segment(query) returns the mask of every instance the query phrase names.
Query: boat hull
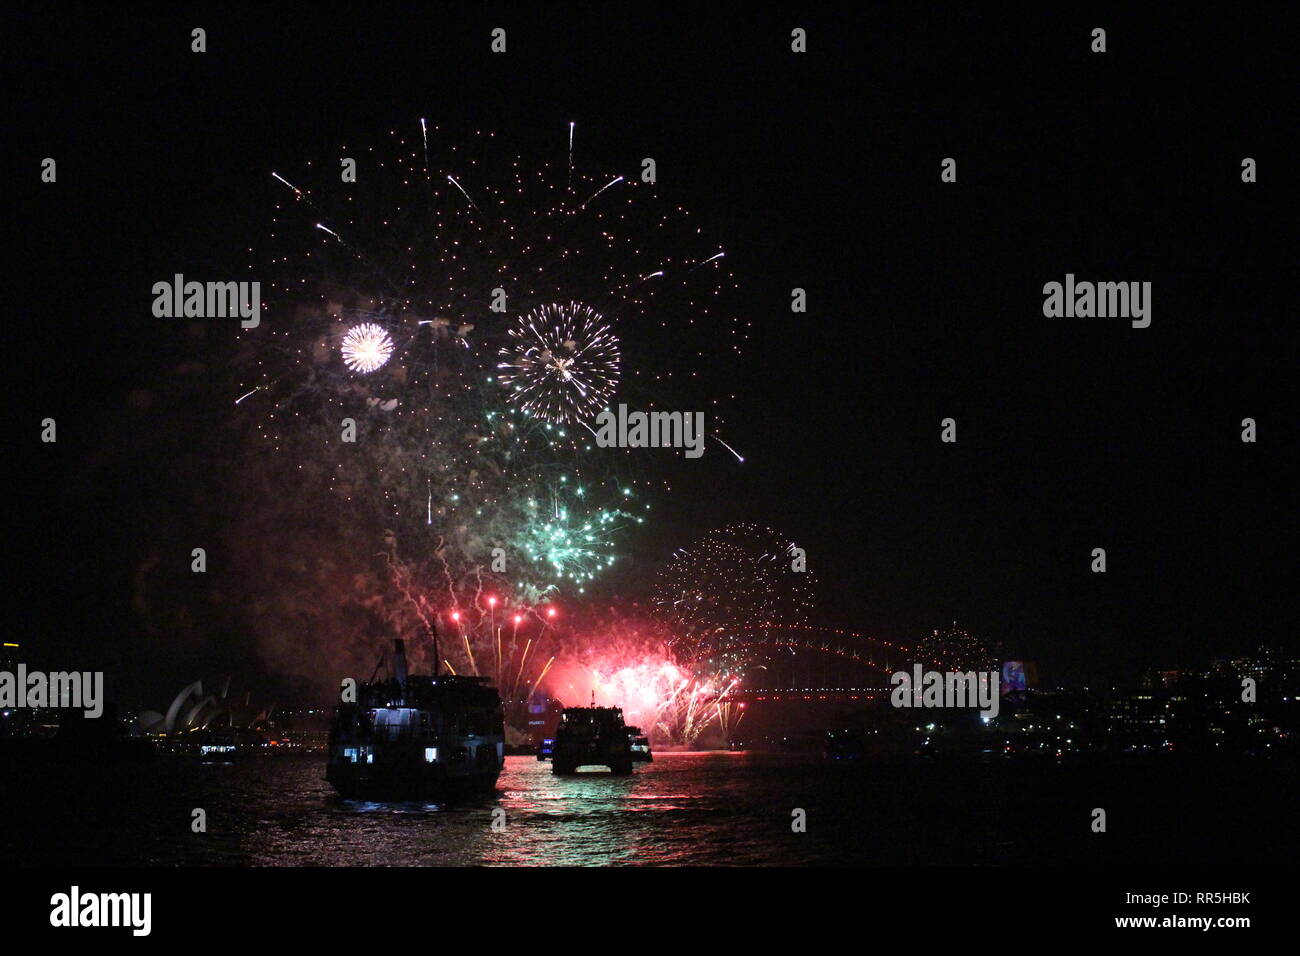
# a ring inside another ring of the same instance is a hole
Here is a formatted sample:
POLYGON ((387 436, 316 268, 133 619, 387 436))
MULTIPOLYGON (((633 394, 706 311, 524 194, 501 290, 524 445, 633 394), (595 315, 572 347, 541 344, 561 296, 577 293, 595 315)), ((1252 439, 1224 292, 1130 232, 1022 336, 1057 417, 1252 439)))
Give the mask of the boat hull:
POLYGON ((330 763, 326 773, 327 780, 341 796, 351 799, 394 800, 438 799, 494 792, 500 772, 500 767, 475 768, 458 773, 441 766, 425 764, 393 764, 387 765, 342 763, 330 763))

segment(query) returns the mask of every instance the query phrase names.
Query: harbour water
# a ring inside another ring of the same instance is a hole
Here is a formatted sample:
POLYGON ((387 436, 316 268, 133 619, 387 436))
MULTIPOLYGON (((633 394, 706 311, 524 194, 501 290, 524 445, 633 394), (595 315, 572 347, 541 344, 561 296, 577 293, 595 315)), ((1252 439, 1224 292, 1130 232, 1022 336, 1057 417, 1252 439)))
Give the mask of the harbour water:
POLYGON ((22 776, 8 775, 1 786, 0 852, 11 865, 289 866, 396 865, 729 865, 1268 864, 1293 862, 1297 847, 1293 819, 1297 769, 1280 761, 1205 763, 1151 758, 1102 766, 1051 762, 938 763, 933 761, 837 764, 813 756, 716 752, 660 754, 629 777, 597 771, 559 778, 532 757, 508 757, 495 794, 460 804, 376 803, 340 799, 324 781, 322 756, 300 755, 210 764, 166 759, 89 771, 66 767, 22 776), (1090 813, 1099 806, 1107 812, 1107 833, 1092 832, 1090 813), (204 811, 207 832, 194 832, 195 809, 204 811), (1251 835, 1260 832, 1277 835, 1263 844, 1251 835), (800 810, 807 829, 795 832, 800 810))

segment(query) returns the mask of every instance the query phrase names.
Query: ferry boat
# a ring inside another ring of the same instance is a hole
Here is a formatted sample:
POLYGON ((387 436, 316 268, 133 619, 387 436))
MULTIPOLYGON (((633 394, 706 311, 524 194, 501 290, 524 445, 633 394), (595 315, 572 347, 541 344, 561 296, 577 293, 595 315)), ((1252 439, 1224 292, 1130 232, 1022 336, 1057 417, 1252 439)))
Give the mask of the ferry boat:
POLYGON ((487 678, 449 675, 408 676, 403 640, 396 640, 392 679, 359 685, 356 703, 340 703, 335 709, 330 731, 326 779, 342 796, 372 799, 436 799, 459 794, 493 791, 504 762, 504 728, 501 698, 487 678))
MULTIPOLYGON (((628 737, 631 760, 635 762, 653 762, 653 757, 648 736, 643 734, 639 727, 628 725, 625 729, 628 737)), ((539 762, 553 759, 556 737, 547 737, 542 739, 536 749, 536 758, 539 762)))
POLYGON ((634 740, 640 732, 625 725, 621 708, 592 706, 564 708, 555 738, 540 750, 538 759, 552 759, 552 773, 559 775, 572 774, 580 767, 590 765, 605 765, 615 774, 632 773, 634 760, 650 760, 648 740, 642 753, 634 753, 634 740))

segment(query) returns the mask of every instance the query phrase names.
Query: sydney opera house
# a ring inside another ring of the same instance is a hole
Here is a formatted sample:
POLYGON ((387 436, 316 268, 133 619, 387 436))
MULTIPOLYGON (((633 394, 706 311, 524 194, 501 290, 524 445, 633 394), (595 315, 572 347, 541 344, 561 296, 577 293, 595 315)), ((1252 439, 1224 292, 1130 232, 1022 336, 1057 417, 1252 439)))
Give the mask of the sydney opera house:
POLYGON ((243 694, 242 700, 230 697, 228 677, 218 694, 204 693, 202 681, 196 681, 186 686, 173 698, 165 714, 150 710, 141 711, 135 720, 140 731, 180 750, 194 750, 202 755, 232 754, 264 748, 273 743, 269 734, 274 706, 264 707, 252 703, 251 692, 243 694))

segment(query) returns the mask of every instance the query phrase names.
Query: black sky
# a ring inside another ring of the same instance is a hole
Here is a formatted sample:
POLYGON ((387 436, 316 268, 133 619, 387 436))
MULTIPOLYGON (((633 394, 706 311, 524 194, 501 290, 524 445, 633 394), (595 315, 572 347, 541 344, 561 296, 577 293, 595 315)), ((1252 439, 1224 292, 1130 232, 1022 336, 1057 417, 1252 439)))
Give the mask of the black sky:
POLYGON ((1286 31, 1260 13, 1194 14, 1176 6, 1134 13, 983 13, 957 7, 903 16, 853 6, 758 14, 754 5, 692 10, 548 5, 542 11, 462 5, 378 13, 356 4, 334 15, 221 6, 110 11, 72 5, 6 13, 12 95, 6 178, 14 190, 10 352, 19 488, 10 577, 24 601, 13 628, 53 657, 137 670, 150 652, 162 652, 161 681, 225 661, 218 650, 177 662, 145 639, 130 606, 130 576, 153 497, 167 492, 168 460, 140 460, 103 482, 87 463, 122 425, 128 395, 151 386, 189 347, 182 328, 152 317, 150 285, 173 274, 240 277, 271 215, 270 172, 419 121, 492 130, 520 155, 561 157, 570 119, 577 122, 578 163, 623 171, 654 155, 661 185, 725 245, 754 328, 749 350, 726 384, 740 392, 732 441, 748 458, 741 467, 715 450, 682 477, 636 557, 647 571, 672 549, 720 523, 753 519, 791 534, 820 576, 821 620, 905 642, 953 619, 1038 662, 1053 677, 1111 676, 1294 640, 1294 306, 1294 153, 1281 145, 1296 116, 1286 31), (1153 325, 1136 331, 1121 320, 1043 318, 1041 286, 1070 271, 1082 279, 1152 281, 1153 325), (59 420, 57 447, 34 441, 44 416, 59 420), (42 157, 58 158, 58 185, 38 182, 42 157), (1108 54, 1088 52, 1092 27, 1108 29, 1108 54), (508 54, 488 52, 493 26, 508 29, 508 54), (1109 573, 1089 573, 1091 548, 1107 548, 1109 573), (957 158, 959 183, 940 184, 939 161, 957 158), (208 53, 189 53, 191 27, 207 28, 208 53), (957 419, 959 444, 940 444, 939 421, 957 419), (1259 183, 1240 182, 1241 157, 1259 160, 1259 183), (808 314, 790 314, 790 289, 808 290, 808 314), (809 53, 789 52, 793 26, 808 29, 809 53), (1241 444, 1239 422, 1257 418, 1260 442, 1241 444))

